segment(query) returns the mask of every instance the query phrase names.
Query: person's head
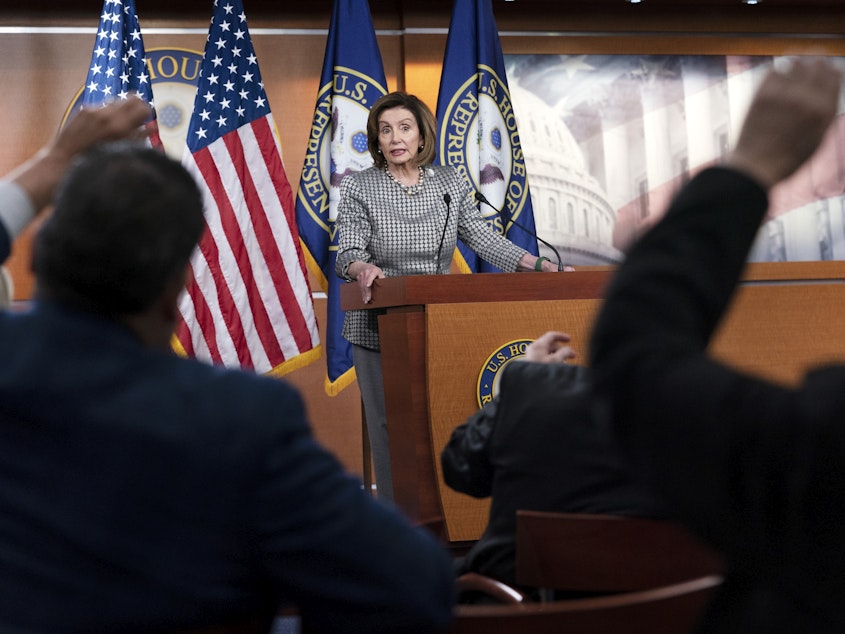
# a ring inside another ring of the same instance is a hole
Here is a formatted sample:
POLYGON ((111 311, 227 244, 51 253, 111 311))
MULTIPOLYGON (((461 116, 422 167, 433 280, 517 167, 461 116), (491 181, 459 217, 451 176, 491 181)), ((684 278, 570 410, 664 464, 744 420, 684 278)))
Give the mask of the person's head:
POLYGON ((71 168, 58 189, 53 212, 42 225, 34 244, 32 268, 36 276, 39 296, 106 317, 124 320, 148 312, 166 294, 173 295, 173 302, 184 282, 186 266, 205 225, 202 198, 194 179, 180 164, 159 151, 132 144, 121 143, 102 146, 84 155, 71 168))
POLYGON ((429 108, 416 96, 397 90, 382 97, 371 107, 367 124, 368 147, 377 167, 382 168, 388 164, 390 157, 389 150, 391 141, 395 138, 400 139, 407 147, 408 155, 402 155, 399 160, 422 166, 429 165, 436 156, 436 124, 435 119, 429 108), (406 122, 412 122, 411 130, 404 127, 406 122))

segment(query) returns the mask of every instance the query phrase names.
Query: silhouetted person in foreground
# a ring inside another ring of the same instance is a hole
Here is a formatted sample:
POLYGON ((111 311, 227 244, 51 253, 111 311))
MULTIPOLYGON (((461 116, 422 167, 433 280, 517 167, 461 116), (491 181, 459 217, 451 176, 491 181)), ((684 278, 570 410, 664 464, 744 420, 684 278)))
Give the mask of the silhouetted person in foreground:
POLYGON ((34 246, 33 268, 37 279, 37 296, 28 310, 0 315, 0 631, 39 632, 163 631, 256 620, 270 621, 279 605, 293 604, 319 632, 431 632, 444 627, 451 618, 453 578, 450 558, 435 540, 371 497, 312 436, 300 394, 281 380, 211 366, 174 355, 169 346, 190 256, 205 225, 200 191, 188 171, 162 153, 135 145, 109 145, 72 158, 96 142, 131 135, 150 113, 136 100, 83 112, 36 159, 0 185, 0 244, 4 245, 49 197, 62 171, 72 164, 34 246))
MULTIPOLYGON (((654 497, 634 480, 614 445, 610 430, 593 417, 588 368, 564 362, 575 358, 566 333, 548 331, 528 346, 522 360, 511 362, 502 370, 498 395, 454 430, 441 456, 444 479, 451 488, 477 498, 492 497, 487 528, 459 564, 456 573, 476 572, 515 586, 516 511, 521 510, 609 514, 658 517, 663 514, 654 497)), ((521 588, 530 594, 533 589, 521 588)))
POLYGON ((706 348, 731 298, 768 205, 767 191, 800 167, 813 154, 837 113, 842 74, 826 61, 796 60, 786 72, 770 72, 754 97, 736 146, 723 165, 702 171, 677 195, 665 217, 634 246, 614 277, 595 326, 590 348, 594 385, 637 475, 649 484, 671 511, 726 555, 728 574, 703 629, 712 632, 844 632, 845 620, 845 366, 837 365, 812 370, 798 388, 787 388, 741 373, 708 357, 706 348))

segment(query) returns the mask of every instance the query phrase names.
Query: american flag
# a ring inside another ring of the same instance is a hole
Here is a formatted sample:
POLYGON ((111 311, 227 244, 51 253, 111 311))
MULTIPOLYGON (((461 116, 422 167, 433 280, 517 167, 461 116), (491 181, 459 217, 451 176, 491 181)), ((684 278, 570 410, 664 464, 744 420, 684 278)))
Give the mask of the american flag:
MULTIPOLYGON (((82 106, 100 105, 116 99, 125 99, 133 92, 154 107, 151 80, 148 72, 144 45, 133 0, 105 0, 103 7, 82 99, 82 106)), ((150 129, 150 142, 154 147, 162 148, 154 116, 147 125, 150 129)))
POLYGON ((177 328, 175 347, 185 354, 217 364, 250 369, 260 373, 284 374, 319 357, 319 337, 308 279, 295 221, 292 191, 284 169, 274 123, 252 45, 241 0, 216 0, 203 58, 183 162, 203 189, 207 229, 191 259, 192 276, 180 301, 181 322, 177 328))

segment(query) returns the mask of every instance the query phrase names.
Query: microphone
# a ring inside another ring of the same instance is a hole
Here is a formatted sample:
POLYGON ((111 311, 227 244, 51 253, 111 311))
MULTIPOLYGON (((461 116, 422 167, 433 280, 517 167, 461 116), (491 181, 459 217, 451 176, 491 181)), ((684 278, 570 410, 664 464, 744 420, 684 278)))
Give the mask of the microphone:
POLYGON ((443 194, 443 200, 446 206, 447 211, 440 242, 437 252, 436 261, 436 274, 440 274, 440 259, 445 236, 446 229, 449 223, 450 215, 450 206, 451 198, 449 192, 443 194))
POLYGON ((477 201, 485 204, 496 211, 503 223, 503 230, 507 228, 507 224, 511 223, 549 248, 555 254, 557 261, 558 271, 563 271, 563 266, 562 259, 559 253, 555 247, 540 237, 534 232, 526 228, 511 217, 505 212, 504 208, 500 209, 495 207, 480 191, 476 191, 474 196, 477 201))

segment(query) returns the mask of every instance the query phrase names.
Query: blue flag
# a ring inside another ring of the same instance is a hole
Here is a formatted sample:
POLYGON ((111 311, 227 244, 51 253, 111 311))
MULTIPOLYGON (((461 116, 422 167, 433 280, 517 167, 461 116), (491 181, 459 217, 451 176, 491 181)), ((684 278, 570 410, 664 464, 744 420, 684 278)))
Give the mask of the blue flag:
MULTIPOLYGON (((455 0, 446 47, 436 113, 439 128, 437 162, 455 166, 475 190, 482 193, 492 206, 482 204, 481 211, 488 221, 509 239, 534 255, 538 255, 534 218, 527 178, 525 159, 521 148, 516 119, 509 91, 497 28, 493 14, 491 0, 455 0)), ((457 264, 464 272, 498 272, 497 268, 483 261, 459 241, 456 256, 457 264)))
POLYGON ((340 181, 346 174, 362 170, 373 164, 367 148, 366 122, 371 105, 387 92, 382 60, 378 46, 367 0, 335 0, 314 116, 296 201, 296 219, 309 267, 319 279, 328 298, 325 348, 327 363, 326 393, 334 396, 355 379, 350 344, 341 335, 344 315, 339 303, 339 285, 343 282, 334 273, 337 248, 336 221, 340 181))

